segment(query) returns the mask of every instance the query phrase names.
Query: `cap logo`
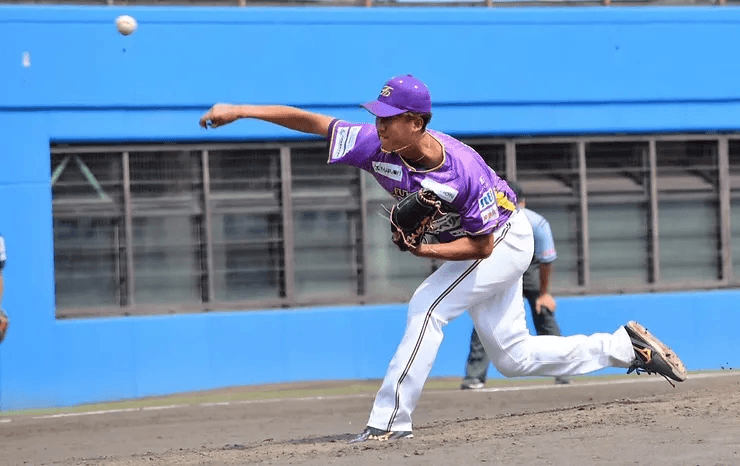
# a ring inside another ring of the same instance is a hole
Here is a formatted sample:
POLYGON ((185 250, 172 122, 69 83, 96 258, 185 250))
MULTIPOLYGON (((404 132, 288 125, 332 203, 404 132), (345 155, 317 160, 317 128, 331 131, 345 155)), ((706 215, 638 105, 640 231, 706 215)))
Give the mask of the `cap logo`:
POLYGON ((380 92, 380 96, 384 97, 388 97, 390 96, 392 91, 393 91, 393 88, 387 85, 385 85, 380 92))

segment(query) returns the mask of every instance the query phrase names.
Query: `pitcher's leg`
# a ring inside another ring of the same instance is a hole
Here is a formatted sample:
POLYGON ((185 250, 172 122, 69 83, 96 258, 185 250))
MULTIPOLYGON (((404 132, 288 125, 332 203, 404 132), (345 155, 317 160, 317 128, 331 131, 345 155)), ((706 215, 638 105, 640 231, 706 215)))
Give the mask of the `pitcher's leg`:
POLYGON ((624 327, 620 326, 614 333, 597 333, 589 335, 575 335, 566 337, 545 335, 529 336, 509 350, 510 360, 503 362, 501 372, 508 376, 541 375, 557 376, 585 374, 608 367, 616 367, 629 368, 636 356, 631 342, 624 327))
POLYGON ((411 416, 432 366, 443 338, 442 323, 432 315, 417 314, 410 317, 404 337, 391 361, 380 389, 377 393, 367 426, 387 431, 412 431, 411 416))
POLYGON ((523 301, 520 296, 521 288, 511 287, 507 292, 496 295, 496 300, 487 303, 488 307, 477 311, 473 317, 479 335, 494 366, 504 375, 508 377, 532 375, 543 375, 552 376, 584 374, 608 367, 630 367, 635 358, 632 342, 623 326, 612 334, 601 333, 563 337, 546 335, 532 337, 526 327, 523 301), (504 308, 504 312, 492 312, 487 309, 504 308))
POLYGON ((442 329, 450 320, 490 299, 501 290, 505 290, 511 283, 519 283, 519 291, 521 295, 521 276, 531 260, 533 252, 532 228, 524 214, 515 213, 496 235, 492 255, 485 259, 472 261, 447 261, 418 288, 409 305, 409 315, 405 335, 394 356, 374 403, 368 426, 389 431, 411 431, 411 417, 442 340, 442 329))
MULTIPOLYGON (((543 306, 538 313, 536 310, 536 301, 539 295, 539 291, 529 291, 525 290, 524 293, 525 298, 529 304, 534 325, 537 335, 548 335, 561 336, 561 331, 555 319, 555 313, 549 309, 543 306)), ((571 379, 567 376, 555 376, 555 384, 571 384, 571 379)))
POLYGON ((480 261, 446 262, 420 286, 410 301, 406 330, 387 371, 381 387, 376 396, 368 426, 387 431, 410 431, 412 427, 411 414, 415 408, 443 338, 443 327, 451 320, 458 316, 468 308, 466 298, 473 274, 480 261))

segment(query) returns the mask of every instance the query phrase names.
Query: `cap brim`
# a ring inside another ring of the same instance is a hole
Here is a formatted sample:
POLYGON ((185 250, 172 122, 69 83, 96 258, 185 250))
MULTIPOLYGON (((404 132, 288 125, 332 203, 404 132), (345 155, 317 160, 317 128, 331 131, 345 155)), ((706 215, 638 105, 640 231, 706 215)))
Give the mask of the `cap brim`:
POLYGON ((407 112, 407 110, 400 109, 377 100, 369 102, 360 105, 374 115, 378 117, 390 117, 402 114, 407 112))

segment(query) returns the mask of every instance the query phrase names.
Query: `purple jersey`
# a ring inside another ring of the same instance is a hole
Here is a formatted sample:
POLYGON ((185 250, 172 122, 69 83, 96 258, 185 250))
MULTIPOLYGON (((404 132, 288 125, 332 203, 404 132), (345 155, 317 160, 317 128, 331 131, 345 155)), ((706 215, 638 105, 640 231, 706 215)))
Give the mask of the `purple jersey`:
POLYGON ((463 236, 472 236, 492 233, 505 224, 516 209, 516 196, 505 181, 498 176, 482 159, 474 149, 443 133, 427 130, 429 134, 442 144, 445 158, 439 167, 425 170, 416 169, 405 162, 398 154, 381 151, 381 143, 375 126, 371 124, 354 124, 335 119, 329 126, 329 163, 339 163, 355 166, 372 174, 380 185, 397 200, 423 188, 431 189, 443 202, 446 215, 434 222, 431 232, 440 243, 449 242, 463 236))

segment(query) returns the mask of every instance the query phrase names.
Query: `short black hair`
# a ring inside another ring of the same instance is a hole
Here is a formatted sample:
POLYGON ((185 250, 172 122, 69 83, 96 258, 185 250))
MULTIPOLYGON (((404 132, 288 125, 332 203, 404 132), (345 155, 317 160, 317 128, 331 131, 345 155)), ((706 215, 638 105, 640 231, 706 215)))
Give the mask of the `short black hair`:
POLYGON ((413 117, 417 117, 421 118, 423 122, 422 131, 426 131, 427 126, 431 120, 432 116, 432 112, 426 113, 406 112, 406 114, 413 117))

